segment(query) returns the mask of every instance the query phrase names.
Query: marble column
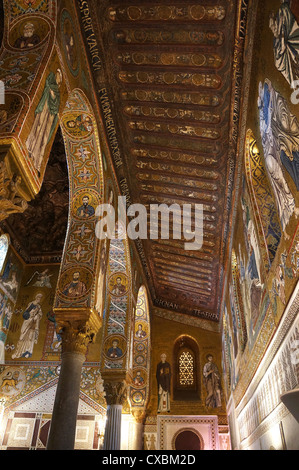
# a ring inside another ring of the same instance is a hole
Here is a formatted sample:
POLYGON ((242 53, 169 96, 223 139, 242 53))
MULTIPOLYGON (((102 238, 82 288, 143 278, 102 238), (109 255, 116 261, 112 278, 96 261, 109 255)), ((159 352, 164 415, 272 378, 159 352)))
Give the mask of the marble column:
POLYGON ((73 450, 75 442, 77 414, 79 402, 81 376, 82 368, 86 355, 88 344, 93 340, 94 334, 86 325, 82 326, 67 325, 61 330, 62 340, 61 366, 53 410, 51 425, 47 445, 47 450, 73 450))
POLYGON ((107 407, 107 416, 104 439, 103 450, 120 450, 121 446, 121 428, 122 406, 124 402, 125 398, 126 388, 126 383, 123 381, 110 381, 108 382, 104 382, 104 387, 106 395, 107 407))

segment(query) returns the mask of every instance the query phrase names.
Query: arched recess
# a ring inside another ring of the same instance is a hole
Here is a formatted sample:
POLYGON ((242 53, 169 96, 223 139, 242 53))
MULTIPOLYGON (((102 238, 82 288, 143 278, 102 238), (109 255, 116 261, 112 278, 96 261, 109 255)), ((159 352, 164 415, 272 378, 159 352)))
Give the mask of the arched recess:
POLYGON ((135 312, 135 316, 133 320, 133 326, 130 343, 132 362, 131 370, 132 378, 132 383, 129 390, 129 399, 132 410, 144 410, 148 402, 149 396, 150 368, 150 346, 151 342, 150 325, 150 316, 147 292, 145 286, 143 285, 139 288, 135 312))
POLYGON ((173 350, 174 378, 173 376, 173 396, 175 400, 192 400, 199 399, 200 395, 200 379, 199 375, 200 371, 199 356, 199 348, 197 342, 192 337, 185 335, 181 335, 175 342, 173 350))
POLYGON ((278 213, 264 164, 253 132, 249 129, 246 135, 246 152, 245 157, 246 179, 256 221, 262 256, 265 268, 268 270, 273 262, 281 237, 281 228, 278 213))
POLYGON ((232 269, 232 284, 231 286, 232 290, 232 294, 231 303, 233 303, 233 309, 235 313, 238 332, 239 332, 238 337, 241 352, 243 352, 246 346, 248 337, 247 333, 247 329, 243 302, 240 283, 241 283, 239 269, 236 256, 235 250, 233 248, 232 253, 231 265, 232 269))
POLYGON ((85 321, 92 311, 96 320, 101 319, 102 311, 96 311, 98 290, 97 281, 100 270, 100 258, 101 248, 104 242, 96 237, 96 210, 99 204, 104 202, 104 187, 102 161, 97 124, 92 107, 81 90, 75 89, 70 94, 63 112, 59 116, 59 121, 64 140, 69 174, 69 213, 67 234, 61 264, 54 305, 55 316, 59 315, 63 321, 85 321))
POLYGON ((111 372, 117 372, 121 374, 125 374, 128 368, 129 355, 128 352, 130 313, 132 310, 131 285, 132 286, 129 247, 125 232, 125 228, 119 220, 116 224, 115 232, 110 242, 108 262, 106 278, 105 311, 103 330, 103 339, 102 346, 103 350, 101 367, 102 375, 106 373, 105 377, 111 372))
POLYGON ((224 312, 222 322, 222 362, 223 376, 225 384, 225 389, 227 393, 227 397, 229 395, 229 391, 231 387, 232 383, 232 368, 231 351, 230 344, 231 340, 229 334, 229 330, 226 304, 224 307, 224 312))

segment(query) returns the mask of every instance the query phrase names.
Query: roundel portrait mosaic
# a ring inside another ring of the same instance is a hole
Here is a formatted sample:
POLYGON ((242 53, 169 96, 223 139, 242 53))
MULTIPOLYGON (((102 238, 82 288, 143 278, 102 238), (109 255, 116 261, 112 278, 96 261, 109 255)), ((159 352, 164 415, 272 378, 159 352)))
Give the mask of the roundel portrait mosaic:
POLYGON ((129 283, 127 275, 121 272, 117 272, 117 273, 112 274, 109 279, 108 284, 109 293, 113 296, 117 297, 121 297, 127 294, 129 285, 129 283))
POLYGON ((61 274, 59 285, 59 295, 66 300, 71 301, 84 298, 89 294, 92 285, 93 279, 93 273, 89 269, 80 267, 75 267, 67 270, 61 274))

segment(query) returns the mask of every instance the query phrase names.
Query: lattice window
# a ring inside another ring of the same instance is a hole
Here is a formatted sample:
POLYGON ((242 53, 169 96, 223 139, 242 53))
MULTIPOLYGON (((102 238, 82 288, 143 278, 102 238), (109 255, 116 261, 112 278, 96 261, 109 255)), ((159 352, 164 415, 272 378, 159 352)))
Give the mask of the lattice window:
POLYGON ((194 383, 194 358, 192 354, 188 351, 184 351, 180 354, 179 359, 179 384, 182 386, 192 386, 194 383))

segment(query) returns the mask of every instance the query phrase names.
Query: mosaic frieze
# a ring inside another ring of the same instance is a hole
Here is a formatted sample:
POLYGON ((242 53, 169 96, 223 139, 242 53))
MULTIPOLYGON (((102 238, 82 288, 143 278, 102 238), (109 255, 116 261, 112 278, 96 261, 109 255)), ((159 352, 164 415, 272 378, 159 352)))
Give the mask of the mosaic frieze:
POLYGON ((110 35, 112 41, 121 44, 127 44, 131 45, 140 44, 148 45, 149 44, 180 45, 185 45, 220 46, 224 43, 224 34, 222 31, 210 30, 205 31, 192 27, 192 30, 183 30, 179 28, 173 29, 169 28, 165 29, 160 29, 156 27, 151 28, 133 29, 125 28, 112 31, 110 35))
MULTIPOLYGON (((167 204, 170 206, 174 203, 173 199, 169 197, 169 198, 162 196, 152 196, 146 197, 145 195, 140 199, 146 204, 144 204, 148 211, 150 212, 150 204, 148 203, 154 203, 155 202, 158 204, 167 204)), ((208 215, 210 214, 208 213, 213 214, 217 212, 217 208, 207 204, 203 204, 203 210, 205 214, 203 220, 215 221, 217 217, 213 215, 208 215)), ((156 221, 153 221, 153 230, 156 225, 154 225, 156 221)), ((175 242, 172 242, 175 244, 172 246, 176 246, 175 242)), ((174 227, 174 231, 175 233, 175 229, 174 227)), ((163 242, 162 239, 161 242, 163 242)), ((180 241, 183 242, 183 240, 180 241)))
POLYGON ((201 21, 205 22, 214 21, 221 21, 225 18, 226 12, 225 8, 221 5, 216 5, 212 6, 208 5, 194 5, 183 7, 169 5, 149 6, 136 6, 109 8, 109 17, 111 21, 189 21, 201 21))
POLYGON ((154 123, 150 121, 129 121, 128 126, 129 124, 130 129, 140 131, 154 132, 168 134, 179 134, 177 135, 196 137, 209 139, 214 140, 221 138, 221 132, 213 128, 207 128, 199 126, 186 125, 182 126, 177 124, 154 123))
POLYGON ((39 12, 47 15, 52 14, 53 10, 53 6, 54 2, 51 0, 13 0, 9 2, 9 12, 12 18, 16 18, 21 15, 31 13, 35 13, 39 12))
MULTIPOLYGON (((207 203, 208 202, 214 203, 217 202, 218 198, 217 196, 198 191, 192 191, 190 196, 190 191, 186 190, 179 190, 172 188, 166 188, 160 185, 156 184, 152 184, 148 183, 149 184, 141 184, 142 191, 146 193, 147 192, 154 192, 158 194, 164 193, 164 200, 173 203, 171 196, 180 196, 183 198, 188 198, 190 197, 207 203), (169 196, 168 199, 165 195, 169 196)), ((156 203, 156 196, 144 194, 142 194, 140 198, 142 202, 149 202, 156 203)), ((211 206, 207 206, 206 209, 214 212, 214 206, 211 210, 211 206)))
POLYGON ((126 65, 131 64, 135 65, 166 66, 183 66, 196 67, 206 67, 215 69, 219 68, 224 64, 220 56, 216 54, 188 54, 181 55, 170 52, 166 52, 159 54, 140 52, 125 52, 117 55, 116 60, 121 65, 126 65))
POLYGON ((220 95, 207 93, 203 93, 193 92, 188 91, 184 92, 166 90, 153 90, 143 89, 138 87, 138 90, 122 90, 120 91, 122 99, 128 101, 141 101, 159 103, 193 104, 200 106, 210 106, 215 107, 219 105, 222 101, 220 95))
POLYGON ((139 84, 156 85, 191 86, 212 89, 218 89, 222 85, 222 81, 219 75, 210 73, 192 73, 188 72, 184 73, 180 72, 155 72, 139 71, 135 72, 131 71, 121 71, 118 75, 120 81, 129 84, 139 84))
POLYGON ((221 152, 221 146, 215 141, 210 142, 210 141, 207 142, 203 140, 195 139, 186 139, 178 138, 177 135, 172 135, 171 139, 163 134, 154 134, 149 132, 146 134, 140 133, 136 133, 133 137, 133 142, 136 144, 147 145, 152 146, 169 147, 171 151, 174 149, 180 149, 185 152, 192 151, 196 150, 199 154, 203 153, 217 155, 221 152))
MULTIPOLYGON (((194 164, 198 165, 211 166, 216 164, 219 162, 216 158, 208 156, 203 156, 196 154, 194 155, 181 152, 162 150, 157 150, 150 148, 146 149, 140 148, 131 148, 131 153, 138 158, 149 158, 155 160, 163 160, 185 164, 194 164)), ((178 188, 178 192, 182 189, 178 188)))
POLYGON ((150 117, 168 119, 176 119, 184 121, 197 121, 205 123, 219 124, 221 120, 221 116, 218 112, 213 113, 209 111, 201 111, 192 109, 168 108, 144 106, 124 106, 124 112, 131 116, 150 117))
POLYGON ((166 163, 150 162, 139 161, 136 162, 136 167, 142 170, 150 171, 164 171, 171 172, 174 174, 190 175, 191 176, 200 177, 204 179, 217 180, 219 177, 219 173, 215 171, 210 171, 201 169, 191 168, 181 166, 171 165, 166 163))
MULTIPOLYGON (((166 176, 159 175, 155 175, 148 173, 139 173, 136 177, 142 181, 148 181, 162 183, 178 184, 182 183, 182 179, 181 178, 166 176)), ((200 189, 208 190, 213 191, 217 191, 218 187, 216 184, 201 181, 191 180, 184 180, 184 185, 188 187, 192 187, 200 189)))

